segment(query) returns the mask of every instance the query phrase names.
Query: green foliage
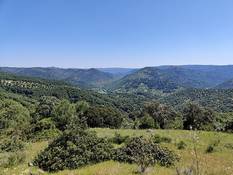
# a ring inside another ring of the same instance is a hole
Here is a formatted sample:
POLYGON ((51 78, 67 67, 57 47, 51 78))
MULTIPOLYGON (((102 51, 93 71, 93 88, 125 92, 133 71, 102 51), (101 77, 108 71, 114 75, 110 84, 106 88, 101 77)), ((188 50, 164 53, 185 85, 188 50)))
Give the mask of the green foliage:
POLYGON ((14 167, 25 162, 26 160, 26 153, 21 151, 18 151, 16 152, 4 154, 1 154, 0 157, 0 167, 8 168, 10 167, 14 167))
POLYGON ((233 150, 233 143, 227 143, 223 146, 228 149, 233 150))
POLYGON ((116 132, 113 138, 109 139, 109 141, 115 144, 121 144, 126 142, 129 138, 129 136, 123 136, 120 134, 116 132))
POLYGON ((197 104, 193 103, 187 103, 183 111, 184 125, 184 129, 190 129, 191 126, 193 129, 204 130, 214 130, 214 124, 216 119, 216 115, 215 114, 212 110, 201 107, 197 104))
POLYGON ((220 140, 218 139, 219 140, 215 140, 207 146, 206 151, 206 153, 211 153, 215 151, 217 146, 220 144, 220 140))
POLYGON ((13 152, 17 151, 22 150, 25 148, 25 144, 23 140, 22 140, 17 136, 13 136, 9 138, 6 138, 0 142, 0 152, 3 151, 9 152, 13 152))
POLYGON ((35 160, 34 164, 38 166, 42 169, 46 171, 56 171, 66 169, 73 169, 81 167, 85 165, 92 164, 104 161, 109 160, 111 155, 112 147, 105 139, 99 138, 96 135, 96 134, 85 131, 78 131, 74 131, 64 132, 64 134, 52 142, 45 150, 41 152, 35 160))
POLYGON ((22 134, 29 125, 30 123, 30 115, 28 110, 19 103, 15 101, 6 99, 0 101, 0 131, 7 131, 7 130, 12 132, 13 131, 17 133, 18 134, 22 134))
POLYGON ((177 110, 182 111, 183 105, 184 105, 189 101, 194 102, 218 112, 233 112, 233 105, 232 101, 233 95, 233 89, 193 89, 187 88, 189 89, 184 89, 168 95, 160 99, 160 102, 172 106, 177 110))
POLYGON ((59 103, 55 108, 53 112, 53 119, 58 129, 63 130, 67 129, 68 125, 72 122, 72 119, 79 116, 76 116, 76 109, 74 104, 69 104, 71 103, 67 100, 63 100, 59 102, 59 103))
POLYGON ((35 112, 36 116, 35 114, 34 120, 36 120, 36 121, 44 118, 48 118, 52 116, 52 112, 54 111, 55 107, 58 103, 59 102, 57 98, 56 97, 48 96, 44 96, 39 99, 39 104, 38 104, 35 112))
POLYGON ((207 146, 206 153, 210 153, 214 152, 215 148, 216 147, 212 144, 210 144, 207 146))
POLYGON ((168 137, 163 136, 165 137, 163 137, 157 134, 154 134, 151 138, 154 143, 171 143, 172 141, 172 139, 168 137))
POLYGON ((159 125, 160 128, 165 129, 171 129, 175 128, 178 129, 182 128, 182 123, 181 116, 175 111, 171 108, 165 105, 163 105, 158 102, 149 102, 144 105, 144 110, 143 112, 150 115, 154 120, 155 123, 159 125))
POLYGON ((187 144, 183 141, 181 141, 177 143, 177 149, 182 150, 186 148, 187 146, 187 144))
POLYGON ((142 172, 149 166, 153 165, 157 163, 161 165, 162 166, 169 166, 174 165, 175 161, 179 160, 178 159, 178 156, 173 152, 164 147, 162 147, 155 143, 152 139, 148 139, 141 137, 135 137, 130 140, 126 145, 121 148, 116 149, 114 154, 113 159, 121 162, 134 163, 138 164, 141 168, 142 172))
POLYGON ((61 131, 57 129, 53 120, 51 119, 53 118, 44 118, 31 125, 31 128, 28 134, 30 139, 37 140, 44 140, 52 138, 55 138, 61 134, 61 131))
POLYGON ((152 117, 147 114, 145 114, 140 120, 139 128, 142 129, 154 128, 155 124, 154 123, 154 119, 152 117))
POLYGON ((123 120, 123 118, 121 114, 118 110, 116 110, 113 108, 105 106, 92 106, 94 107, 90 107, 85 114, 85 116, 87 119, 87 123, 89 127, 103 127, 116 128, 120 128, 123 120))

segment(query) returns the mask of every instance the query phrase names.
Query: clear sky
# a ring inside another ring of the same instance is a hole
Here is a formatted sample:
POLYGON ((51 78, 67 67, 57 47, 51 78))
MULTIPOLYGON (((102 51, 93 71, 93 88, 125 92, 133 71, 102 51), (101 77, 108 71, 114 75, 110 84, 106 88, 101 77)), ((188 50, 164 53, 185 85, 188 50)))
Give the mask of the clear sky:
POLYGON ((22 66, 26 67, 37 66, 48 66, 86 68, 89 67, 138 67, 162 65, 199 64, 233 64, 233 0, 0 0, 0 66, 22 66))

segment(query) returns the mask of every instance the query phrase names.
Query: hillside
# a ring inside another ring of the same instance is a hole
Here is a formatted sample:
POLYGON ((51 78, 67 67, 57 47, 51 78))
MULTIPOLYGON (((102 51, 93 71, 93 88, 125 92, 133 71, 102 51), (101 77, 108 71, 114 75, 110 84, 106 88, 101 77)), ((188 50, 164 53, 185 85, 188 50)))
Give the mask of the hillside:
MULTIPOLYGON (((233 66, 229 65, 225 66, 197 65, 185 65, 181 66, 169 66, 147 67, 141 69, 125 68, 104 68, 94 69, 95 68, 88 69, 76 69, 46 68, 38 68, 40 67, 27 68, 1 67, 0 70, 1 71, 12 73, 19 75, 42 78, 52 80, 61 80, 74 85, 78 85, 79 87, 92 88, 101 88, 113 90, 117 90, 121 92, 143 92, 158 90, 164 92, 172 92, 178 89, 187 88, 213 88, 233 78, 233 66)), ((227 84, 225 88, 228 88, 227 84)))
POLYGON ((231 80, 229 80, 222 83, 215 87, 215 88, 220 89, 233 89, 233 79, 231 80))
POLYGON ((166 66, 152 67, 148 67, 135 71, 119 80, 113 83, 114 84, 110 87, 114 90, 127 91, 133 91, 136 89, 147 89, 151 90, 156 89, 165 92, 171 92, 181 88, 211 88, 216 86, 228 80, 233 77, 233 66, 212 66, 192 65, 188 66, 166 66))
MULTIPOLYGON (((49 173, 70 174, 75 173, 88 174, 96 172, 96 168, 103 174, 108 174, 117 166, 114 174, 130 174, 140 167, 135 165, 136 162, 130 162, 134 156, 126 150, 130 148, 141 161, 140 154, 149 143, 149 155, 161 155, 153 158, 157 164, 150 167, 152 174, 170 174, 174 174, 177 168, 182 169, 185 163, 192 164, 193 157, 190 153, 193 149, 193 143, 198 147, 196 151, 204 160, 200 159, 203 163, 207 161, 209 166, 215 165, 219 161, 224 162, 225 167, 233 161, 229 155, 232 150, 231 134, 213 131, 233 132, 233 114, 221 112, 233 112, 233 90, 199 89, 185 89, 155 96, 130 93, 122 93, 110 92, 102 93, 77 87, 62 81, 48 80, 5 73, 0 73, 0 146, 0 174, 28 174, 49 173), (181 131, 180 129, 187 130, 190 125, 195 129, 209 131, 181 131), (140 144, 139 150, 135 150, 135 144, 140 144), (164 159, 172 163, 162 164, 164 159), (198 142, 193 140, 198 135, 198 142), (86 157, 88 161, 82 162, 86 157)), ((222 165, 211 170, 211 174, 229 174, 222 165)), ((163 71, 156 69, 157 75, 170 79, 163 71)), ((206 163, 201 170, 205 171, 209 169, 206 163)), ((181 74, 179 69, 177 74, 181 74)))
POLYGON ((169 105, 174 107, 179 110, 183 108, 181 107, 186 103, 192 101, 194 101, 203 106, 208 107, 216 111, 223 112, 232 112, 233 110, 233 90, 231 89, 183 89, 185 90, 178 91, 168 95, 160 99, 161 102, 169 105))
POLYGON ((34 99, 38 100, 42 96, 53 96, 59 99, 67 99, 73 102, 83 100, 88 102, 94 105, 99 105, 110 106, 119 110, 124 113, 140 109, 144 102, 148 100, 148 97, 140 96, 132 94, 125 94, 107 93, 109 94, 103 93, 99 93, 92 90, 89 90, 68 84, 62 81, 55 81, 38 78, 22 76, 19 76, 12 74, 0 72, 0 91, 0 96, 3 91, 7 94, 13 97, 20 95, 20 97, 30 99, 34 99))
POLYGON ((123 77, 136 71, 137 70, 139 69, 136 68, 98 68, 99 71, 100 69, 100 71, 112 74, 118 77, 123 77))
POLYGON ((144 86, 145 88, 161 90, 165 92, 168 92, 176 90, 180 88, 194 87, 196 88, 207 87, 210 85, 209 84, 201 79, 201 75, 199 72, 182 68, 178 67, 169 67, 165 68, 155 67, 147 67, 142 69, 141 69, 125 77, 118 81, 113 85, 113 89, 124 89, 128 90, 138 88, 144 86))
POLYGON ((98 87, 102 86, 107 83, 111 82, 114 78, 112 74, 100 71, 96 69, 71 69, 51 68, 41 68, 37 67, 31 68, 21 68, 5 67, 1 67, 0 70, 6 72, 24 76, 37 77, 45 79, 54 80, 61 80, 65 81, 74 85, 78 85, 82 87, 98 87))

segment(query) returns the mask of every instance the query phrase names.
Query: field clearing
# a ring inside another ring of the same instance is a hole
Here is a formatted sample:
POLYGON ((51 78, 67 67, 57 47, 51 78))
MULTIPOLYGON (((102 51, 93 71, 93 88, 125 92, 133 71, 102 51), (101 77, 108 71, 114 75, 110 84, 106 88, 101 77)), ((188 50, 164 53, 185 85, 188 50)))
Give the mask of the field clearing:
MULTIPOLYGON (((233 149, 227 148, 224 146, 227 144, 233 144, 233 134, 210 132, 198 131, 194 133, 193 131, 169 130, 142 130, 120 129, 104 129, 97 128, 89 130, 96 131, 99 137, 105 137, 109 138, 113 137, 116 132, 124 136, 128 135, 130 137, 143 135, 143 136, 147 137, 153 134, 157 134, 163 136, 170 137, 173 141, 170 143, 163 143, 161 144, 173 150, 180 155, 181 159, 174 167, 168 168, 157 166, 149 168, 147 174, 152 175, 176 175, 176 167, 181 168, 187 168, 192 164, 194 156, 193 155, 193 139, 192 139, 194 135, 198 136, 198 140, 196 144, 198 153, 198 157, 200 164, 200 169, 204 175, 233 175, 233 149), (206 153, 205 151, 208 145, 219 140, 220 141, 218 146, 216 146, 216 150, 212 153, 206 153), (182 140, 187 144, 187 148, 183 150, 178 150, 176 144, 182 140)), ((101 163, 84 167, 77 170, 66 170, 56 173, 52 173, 55 175, 131 175, 136 174, 137 169, 137 165, 133 165, 115 162, 113 161, 109 161, 101 163)), ((42 171, 35 167, 28 167, 28 163, 35 157, 38 152, 47 146, 48 142, 36 142, 28 145, 26 152, 27 154, 27 158, 26 162, 16 167, 10 168, 1 169, 0 172, 1 175, 26 175, 30 173, 34 175, 43 174, 49 174, 42 171)))

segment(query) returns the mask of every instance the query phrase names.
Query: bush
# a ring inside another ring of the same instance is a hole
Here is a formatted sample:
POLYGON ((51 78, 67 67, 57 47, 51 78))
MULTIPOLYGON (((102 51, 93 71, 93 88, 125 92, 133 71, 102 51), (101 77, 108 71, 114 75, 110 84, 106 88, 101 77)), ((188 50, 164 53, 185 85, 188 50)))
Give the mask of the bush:
POLYGON ((233 143, 226 143, 224 146, 225 148, 233 150, 233 143))
POLYGON ((206 153, 210 153, 214 152, 215 148, 216 147, 212 144, 209 144, 206 150, 206 153))
POLYGON ((25 144, 21 139, 16 136, 14 136, 5 140, 1 143, 0 144, 0 151, 13 152, 21 150, 23 150, 25 146, 25 144))
POLYGON ((25 162, 26 158, 26 153, 21 151, 19 151, 17 152, 9 153, 5 154, 1 154, 0 159, 0 167, 4 167, 6 168, 15 166, 25 162))
POLYGON ((182 150, 180 149, 184 149, 188 146, 187 145, 184 141, 179 141, 181 142, 177 143, 177 149, 182 150))
POLYGON ((58 129, 63 131, 67 129, 67 128, 75 117, 76 117, 76 109, 74 104, 72 104, 67 100, 63 100, 59 102, 58 105, 56 105, 54 110, 53 111, 52 116, 53 114, 53 119, 55 123, 55 124, 58 129))
POLYGON ((0 132, 7 131, 7 130, 12 131, 13 131, 19 135, 23 135, 24 132, 27 127, 28 129, 28 127, 30 123, 30 115, 28 109, 24 107, 19 103, 13 100, 1 100, 0 103, 0 110, 1 108, 0 117, 0 132))
POLYGON ((125 141, 129 139, 129 136, 123 136, 116 132, 114 137, 109 140, 111 142, 115 144, 121 144, 125 142, 127 142, 125 141))
POLYGON ((47 139, 54 138, 58 137, 61 133, 61 131, 56 128, 54 121, 50 118, 44 118, 38 121, 34 124, 32 126, 30 130, 29 137, 30 138, 34 140, 42 140, 47 139))
POLYGON ((154 143, 163 143, 161 142, 167 143, 171 143, 172 141, 172 139, 168 137, 161 137, 160 135, 156 134, 152 136, 152 139, 154 143))
POLYGON ((154 128, 155 124, 154 119, 150 116, 147 114, 143 116, 140 120, 139 128, 141 129, 145 129, 154 128))
POLYGON ((34 161, 34 164, 46 171, 56 171, 66 169, 75 169, 81 167, 85 165, 101 162, 110 159, 111 155, 112 147, 106 140, 102 138, 98 138, 95 133, 84 131, 65 131, 64 134, 55 140, 42 152, 38 156, 34 161))
POLYGON ((32 141, 37 141, 46 140, 53 139, 59 137, 62 133, 60 130, 56 129, 48 129, 50 130, 46 130, 39 132, 34 133, 31 137, 32 141))
POLYGON ((219 139, 214 141, 210 144, 209 144, 206 150, 206 153, 211 153, 215 151, 216 147, 220 144, 220 140, 219 139))
POLYGON ((120 128, 123 121, 123 118, 120 112, 116 109, 111 107, 105 106, 93 106, 88 109, 85 114, 84 114, 87 120, 87 125, 90 127, 97 127, 106 128, 104 127, 113 128, 120 128))
POLYGON ((183 122, 184 129, 190 129, 190 127, 191 125, 193 129, 202 130, 206 130, 211 131, 209 130, 214 130, 214 126, 216 118, 216 114, 211 109, 202 107, 198 104, 190 102, 188 102, 184 107, 183 112, 183 116, 184 124, 183 122))
POLYGON ((130 140, 124 147, 116 149, 113 155, 113 159, 117 161, 131 163, 135 163, 139 165, 141 169, 141 173, 145 171, 147 167, 153 165, 157 163, 161 165, 162 166, 170 166, 174 164, 174 162, 178 160, 178 156, 176 154, 164 147, 162 147, 152 141, 152 139, 146 139, 142 137, 135 137, 130 140))

